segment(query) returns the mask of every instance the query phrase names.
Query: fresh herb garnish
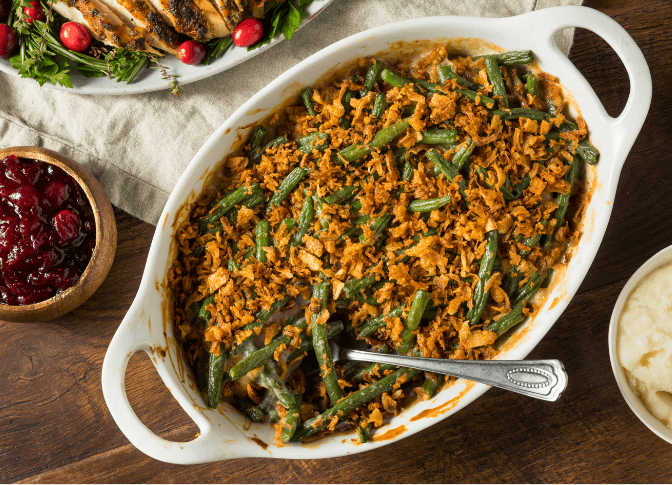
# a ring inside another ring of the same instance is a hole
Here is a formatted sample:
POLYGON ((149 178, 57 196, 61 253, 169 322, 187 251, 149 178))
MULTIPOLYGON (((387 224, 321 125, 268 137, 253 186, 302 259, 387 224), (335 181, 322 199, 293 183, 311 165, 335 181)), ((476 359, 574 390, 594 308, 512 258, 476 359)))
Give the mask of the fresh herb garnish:
POLYGON ((262 38, 259 42, 248 48, 248 51, 254 50, 271 41, 277 33, 281 32, 287 41, 291 40, 295 32, 299 27, 305 15, 305 10, 312 2, 312 0, 287 0, 283 2, 277 2, 269 5, 264 13, 264 17, 262 21, 264 30, 264 34, 262 38))
POLYGON ((170 92, 172 95, 181 96, 182 94, 182 89, 177 82, 177 77, 169 73, 167 68, 161 64, 156 56, 150 54, 149 59, 155 64, 154 66, 150 65, 149 67, 153 69, 159 69, 162 74, 162 79, 171 81, 170 82, 171 87, 170 92))

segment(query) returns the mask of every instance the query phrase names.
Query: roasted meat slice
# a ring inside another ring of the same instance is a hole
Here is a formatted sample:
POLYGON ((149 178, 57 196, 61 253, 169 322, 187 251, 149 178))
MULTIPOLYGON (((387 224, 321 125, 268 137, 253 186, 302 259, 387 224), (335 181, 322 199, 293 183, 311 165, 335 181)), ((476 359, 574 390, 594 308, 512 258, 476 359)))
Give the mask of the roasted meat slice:
POLYGON ((164 20, 147 0, 101 0, 123 21, 129 26, 141 29, 150 45, 157 48, 171 53, 176 55, 179 45, 179 37, 176 31, 168 24, 164 20))
POLYGON ((143 29, 128 27, 112 10, 99 0, 66 0, 53 2, 54 10, 68 19, 79 22, 89 27, 94 37, 105 44, 130 50, 148 52, 158 54, 146 40, 143 29))
POLYGON ((232 32, 237 24, 241 22, 245 17, 245 10, 247 7, 247 0, 211 0, 223 18, 229 30, 232 32))
POLYGON ((166 21, 173 25, 176 31, 198 40, 206 40, 218 37, 224 37, 230 33, 222 17, 208 0, 150 0, 152 4, 166 21))

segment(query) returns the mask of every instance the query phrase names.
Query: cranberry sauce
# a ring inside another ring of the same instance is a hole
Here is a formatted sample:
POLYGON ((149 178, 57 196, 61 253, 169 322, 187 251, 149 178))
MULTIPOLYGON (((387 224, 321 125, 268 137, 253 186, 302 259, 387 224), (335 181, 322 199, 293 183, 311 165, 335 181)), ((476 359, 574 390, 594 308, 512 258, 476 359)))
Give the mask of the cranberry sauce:
POLYGON ((63 170, 53 165, 35 160, 19 159, 13 154, 0 161, 0 304, 25 305, 36 303, 50 298, 75 284, 87 266, 95 246, 95 222, 90 204, 79 184, 63 170))

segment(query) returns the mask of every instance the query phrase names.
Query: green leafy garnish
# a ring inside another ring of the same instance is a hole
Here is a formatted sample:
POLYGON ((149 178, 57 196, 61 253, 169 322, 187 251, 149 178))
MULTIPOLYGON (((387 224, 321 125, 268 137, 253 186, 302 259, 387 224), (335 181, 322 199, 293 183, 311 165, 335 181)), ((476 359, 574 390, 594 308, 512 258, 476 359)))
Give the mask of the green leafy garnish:
POLYGON ((264 18, 262 21, 264 32, 262 39, 247 50, 250 51, 270 42, 280 31, 288 42, 299 27, 305 15, 305 10, 312 2, 312 0, 287 0, 284 2, 279 2, 269 5, 267 9, 264 13, 264 18))

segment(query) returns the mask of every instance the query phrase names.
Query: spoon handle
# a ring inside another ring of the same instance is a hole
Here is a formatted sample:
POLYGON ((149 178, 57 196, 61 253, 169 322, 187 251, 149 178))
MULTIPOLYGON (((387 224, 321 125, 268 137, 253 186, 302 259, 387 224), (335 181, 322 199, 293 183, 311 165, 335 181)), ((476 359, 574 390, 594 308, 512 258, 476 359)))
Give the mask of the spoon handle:
POLYGON ((526 360, 516 361, 498 360, 484 361, 440 359, 383 354, 354 350, 342 350, 342 355, 345 359, 358 361, 384 363, 417 369, 462 378, 500 388, 543 400, 554 401, 558 399, 567 386, 567 375, 561 362, 555 359, 543 360, 526 360))

